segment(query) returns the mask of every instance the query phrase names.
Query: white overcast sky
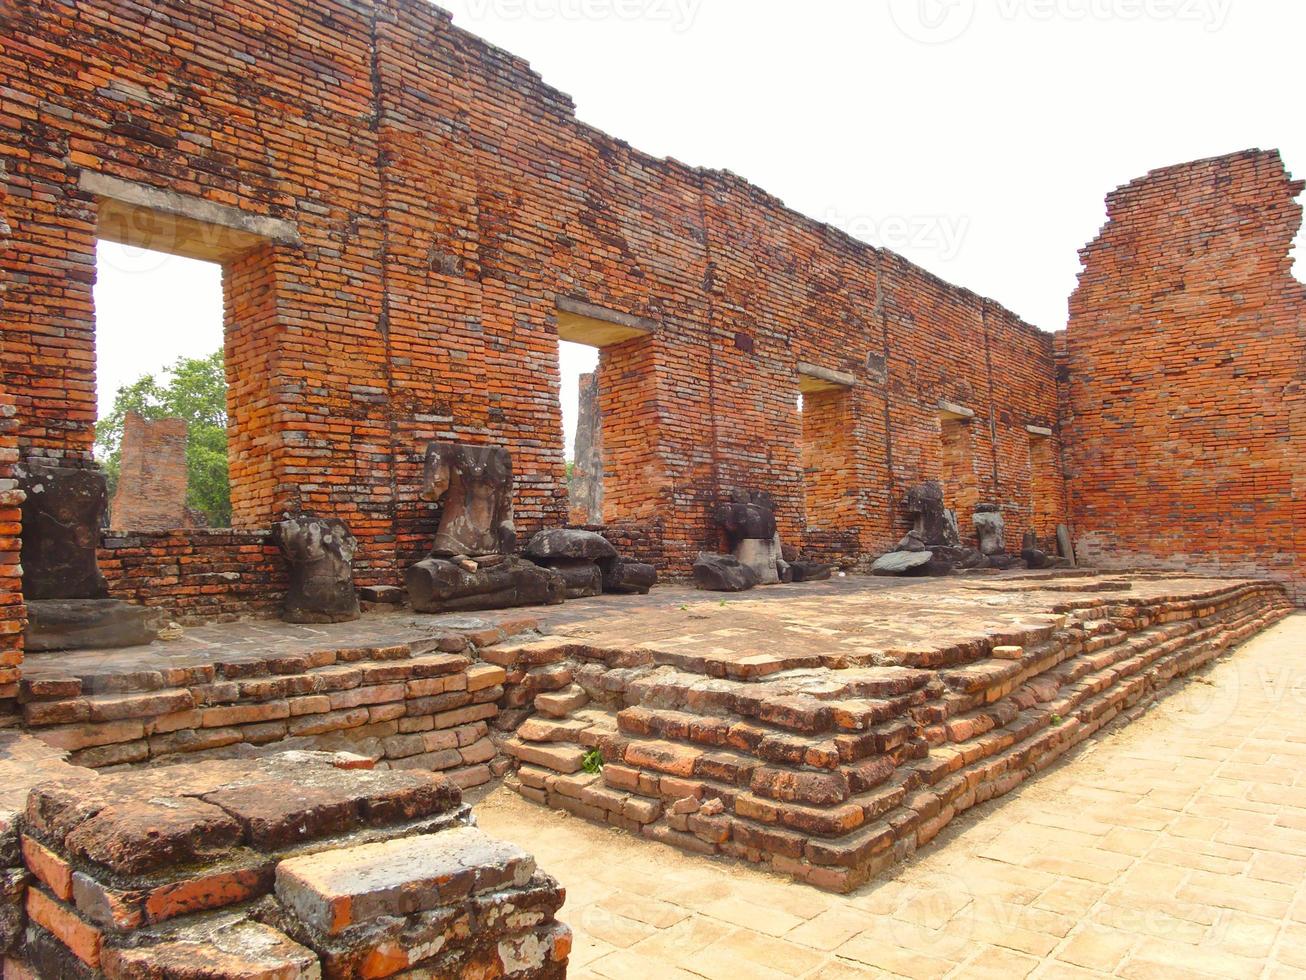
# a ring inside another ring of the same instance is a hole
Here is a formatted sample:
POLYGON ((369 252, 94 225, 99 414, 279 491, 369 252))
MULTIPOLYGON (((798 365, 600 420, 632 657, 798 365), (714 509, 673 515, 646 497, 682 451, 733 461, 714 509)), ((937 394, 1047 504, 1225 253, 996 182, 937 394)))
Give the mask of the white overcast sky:
MULTIPOLYGON (((538 0, 445 0, 457 24, 529 60, 546 81, 575 97, 580 118, 653 154, 737 172, 804 212, 899 252, 945 279, 997 299, 1045 330, 1061 329, 1079 268, 1077 251, 1098 233, 1107 191, 1156 167, 1253 147, 1281 149, 1294 175, 1306 178, 1306 128, 1302 122, 1302 44, 1306 37, 1306 4, 1293 0, 538 0)), ((221 296, 215 271, 200 264, 103 245, 97 293, 101 408, 107 408, 117 387, 184 354, 207 354, 221 343, 221 296)), ((569 448, 574 429, 575 375, 593 365, 592 351, 564 351, 564 408, 569 448)))

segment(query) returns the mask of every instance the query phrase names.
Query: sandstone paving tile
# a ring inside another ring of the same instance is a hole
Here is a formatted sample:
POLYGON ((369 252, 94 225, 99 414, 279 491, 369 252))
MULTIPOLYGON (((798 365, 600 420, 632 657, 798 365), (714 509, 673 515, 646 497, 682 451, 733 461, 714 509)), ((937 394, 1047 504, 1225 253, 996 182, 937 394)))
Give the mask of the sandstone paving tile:
POLYGON ((1060 943, 1060 937, 1040 932, 1007 922, 996 922, 989 920, 979 919, 972 924, 971 937, 975 941, 1041 958, 1047 956, 1060 943))
POLYGON ((842 907, 828 910, 798 925, 784 936, 784 940, 821 950, 834 950, 865 929, 867 923, 865 913, 849 907, 842 907))
POLYGON ((573 912, 562 918, 578 930, 613 947, 622 949, 630 947, 656 933, 656 928, 640 921, 606 911, 592 905, 581 910, 577 913, 573 912))
POLYGON ((703 916, 694 916, 656 933, 632 947, 645 956, 660 957, 668 962, 680 962, 713 944, 735 930, 736 926, 703 916))
POLYGON ((1112 976, 1112 974, 1082 967, 1059 961, 1045 961, 1036 972, 1037 980, 1098 980, 1112 976))
POLYGON ((1090 924, 1083 927, 1059 946, 1053 955, 1057 961, 1090 970, 1111 974, 1139 942, 1137 937, 1100 928, 1090 924))
POLYGON ((1149 903, 1139 903, 1127 907, 1106 905, 1099 906, 1090 913, 1089 921, 1093 927, 1118 933, 1152 937, 1195 945, 1210 937, 1213 925, 1172 915, 1149 903))
MULTIPOLYGON (((1188 885, 1183 887, 1176 893, 1176 897, 1183 901, 1207 905, 1215 908, 1242 911, 1271 918, 1281 918, 1288 913, 1292 902, 1286 900, 1244 893, 1238 890, 1234 884, 1238 879, 1230 878, 1231 885, 1227 888, 1188 885)), ((1251 882, 1258 885, 1263 882, 1251 882)))
POLYGON ((615 892, 595 904, 596 908, 622 915, 650 925, 657 929, 665 929, 679 922, 691 914, 689 910, 669 903, 625 892, 615 892))
POLYGON ((1184 848, 1180 841, 1169 841, 1174 846, 1156 847, 1146 855, 1150 861, 1193 870, 1232 875, 1238 875, 1248 868, 1248 859, 1233 859, 1205 853, 1205 849, 1184 848))
POLYGON ((738 929, 717 940, 690 961, 681 960, 680 965, 696 970, 700 956, 733 957, 743 970, 741 975, 746 976, 755 968, 765 969, 787 977, 802 977, 832 958, 826 952, 808 948, 748 929, 738 929))
POLYGON ((1035 907, 1072 917, 1084 915, 1107 891, 1107 886, 1073 879, 1058 879, 1038 896, 1032 903, 1035 907))
POLYGON ((770 875, 760 875, 736 879, 730 893, 751 902, 775 908, 801 919, 809 919, 829 909, 837 903, 835 897, 801 885, 789 880, 770 875))
POLYGON ((898 975, 887 974, 884 970, 875 970, 865 965, 837 958, 828 962, 809 975, 805 980, 881 980, 886 977, 898 975))
POLYGON ((1225 821, 1216 819, 1181 815, 1166 828, 1169 836, 1202 841, 1213 841, 1216 837, 1227 825, 1225 821))
POLYGON ((633 950, 616 950, 593 961, 588 965, 588 969, 599 976, 613 980, 696 980, 696 975, 669 964, 663 959, 643 955, 633 950))
POLYGON ((1097 845, 1105 850, 1136 857, 1144 855, 1157 844, 1157 838, 1154 834, 1132 828, 1112 827, 1101 839, 1097 845))
POLYGON ((1306 880, 1306 857, 1291 857, 1284 855, 1255 855, 1251 860, 1246 877, 1255 878, 1259 881, 1278 882, 1284 885, 1299 885, 1306 880))
POLYGON ((703 914, 740 927, 752 929, 764 934, 774 936, 783 936, 805 920, 777 908, 756 904, 734 896, 730 896, 716 901, 703 908, 703 914))
POLYGON ((914 980, 940 980, 951 972, 957 965, 957 961, 936 957, 872 940, 854 939, 836 951, 841 959, 850 959, 874 968, 914 980))
POLYGON ((1269 957, 1280 935, 1282 922, 1276 919, 1270 919, 1245 913, 1225 911, 1213 928, 1206 946, 1249 958, 1264 959, 1269 957))
POLYGON ((1141 960, 1167 964, 1176 968, 1207 973, 1229 978, 1257 977, 1265 966, 1262 960, 1234 955, 1208 946, 1198 946, 1152 938, 1145 938, 1136 947, 1133 956, 1141 960))
MULTIPOLYGON (((615 950, 615 947, 572 925, 573 933, 573 944, 569 959, 569 964, 573 969, 586 966, 593 961, 615 950)), ((560 916, 566 922, 566 916, 560 916)))
POLYGON ((1041 963, 1040 959, 1022 954, 1000 946, 993 946, 981 950, 962 963, 957 969, 957 975, 968 980, 1015 980, 1029 976, 1041 963))

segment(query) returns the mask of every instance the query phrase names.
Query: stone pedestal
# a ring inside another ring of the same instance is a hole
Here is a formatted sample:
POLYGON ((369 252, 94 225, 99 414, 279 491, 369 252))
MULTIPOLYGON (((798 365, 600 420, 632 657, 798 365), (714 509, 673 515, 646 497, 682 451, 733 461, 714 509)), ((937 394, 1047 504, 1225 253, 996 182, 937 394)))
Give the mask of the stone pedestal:
POLYGON ((17 468, 18 487, 27 495, 22 508, 22 540, 23 592, 27 603, 28 623, 23 636, 26 649, 33 652, 78 649, 105 649, 148 644, 156 639, 165 617, 159 612, 108 598, 108 586, 98 567, 97 550, 107 502, 107 481, 99 469, 67 467, 40 458, 27 460, 17 468))
POLYGON ((33 600, 28 603, 28 623, 24 636, 26 649, 30 652, 56 651, 78 649, 113 649, 149 644, 155 640, 166 619, 162 611, 106 598, 102 599, 55 599, 33 600))
POLYGON ((976 510, 973 520, 981 554, 990 557, 1005 553, 1005 521, 996 504, 979 504, 976 510))
POLYGON ((63 467, 43 459, 28 459, 17 469, 18 487, 27 495, 22 507, 23 526, 21 560, 23 568, 23 593, 28 600, 105 598, 108 594, 107 584, 98 567, 96 552, 107 504, 107 481, 99 469, 63 467))
POLYGON ((282 618, 289 623, 316 624, 352 621, 360 617, 360 608, 352 576, 352 561, 357 548, 357 541, 343 521, 301 515, 290 517, 275 525, 273 536, 289 566, 290 585, 282 618))

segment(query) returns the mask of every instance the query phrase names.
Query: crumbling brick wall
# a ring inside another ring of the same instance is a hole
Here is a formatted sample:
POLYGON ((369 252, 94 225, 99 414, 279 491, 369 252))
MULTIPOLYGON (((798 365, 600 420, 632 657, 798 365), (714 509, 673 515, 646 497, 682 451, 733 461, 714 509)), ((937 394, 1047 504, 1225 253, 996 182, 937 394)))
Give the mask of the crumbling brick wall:
POLYGON ((25 625, 25 610, 21 589, 21 506, 24 496, 16 487, 13 478, 13 469, 18 457, 17 444, 17 423, 13 398, 0 391, 0 729, 17 721, 15 701, 24 653, 23 632, 25 625))
POLYGON ((186 508, 188 477, 186 452, 188 425, 185 419, 175 418, 147 420, 134 411, 124 416, 118 484, 110 506, 110 522, 114 528, 136 531, 174 530, 191 526, 191 521, 186 508))
POLYGON ((104 535, 99 553, 100 566, 115 598, 138 604, 166 608, 182 625, 235 619, 245 613, 275 613, 284 601, 288 576, 279 551, 265 531, 218 529, 152 531, 148 532, 109 531, 104 535))
POLYGON ((94 417, 93 252, 104 199, 82 185, 98 173, 294 227, 295 233, 224 260, 234 524, 254 530, 297 508, 345 519, 359 539, 358 582, 391 582, 430 545, 435 516, 419 496, 423 447, 431 439, 506 444, 515 454, 517 517, 523 533, 568 519, 557 360, 557 301, 562 296, 656 323, 653 333, 603 350, 606 496, 618 522, 662 522, 667 569, 683 573, 698 550, 718 545, 709 517, 724 491, 743 485, 772 492, 786 540, 801 545, 808 522, 797 399, 799 361, 850 374, 846 486, 834 528, 862 554, 891 548, 906 526, 896 502, 911 484, 941 475, 940 399, 972 409, 978 494, 1003 505, 1014 544, 1030 518, 1030 475, 1025 425, 1056 425, 1051 339, 990 301, 936 279, 897 255, 870 247, 795 212, 736 176, 652 158, 577 121, 571 99, 544 84, 524 62, 454 27, 440 9, 419 0, 327 0, 307 6, 282 0, 172 0, 42 3, 20 0, 0 10, 0 136, 19 196, 12 215, 17 247, 0 270, 15 281, 4 381, 19 395, 23 452, 88 458, 94 417))
POLYGON ((1290 583, 1301 602, 1306 596, 1306 287, 1293 276, 1290 250, 1303 213, 1295 199, 1306 185, 1292 180, 1277 152, 1249 151, 1158 170, 1113 192, 1107 200, 1108 224, 1082 252, 1084 269, 1071 303, 1063 366, 1071 508, 1081 555, 1093 561, 1273 575, 1290 583))
MULTIPOLYGON (((0 729, 17 723, 16 695, 24 653, 25 609, 21 592, 21 505, 25 497, 14 482, 14 467, 18 459, 18 425, 15 402, 0 378, 0 729)), ((7 166, 0 159, 0 258, 7 252, 10 236, 10 226, 7 219, 8 203, 7 166)), ((5 314, 7 280, 0 279, 0 318, 5 314)), ((0 362, 7 360, 4 335, 0 335, 0 362)), ((0 141, 0 150, 8 144, 0 141)))

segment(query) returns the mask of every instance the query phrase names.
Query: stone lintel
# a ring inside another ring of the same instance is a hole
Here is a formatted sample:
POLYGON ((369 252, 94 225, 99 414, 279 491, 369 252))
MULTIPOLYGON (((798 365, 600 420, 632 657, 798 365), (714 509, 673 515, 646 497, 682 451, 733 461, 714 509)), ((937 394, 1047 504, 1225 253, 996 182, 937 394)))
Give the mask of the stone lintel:
POLYGON ((557 316, 559 336, 561 340, 597 347, 611 346, 638 337, 650 335, 658 330, 658 321, 607 309, 585 301, 560 295, 557 299, 557 316))
POLYGON ((855 376, 850 373, 839 371, 800 361, 797 365, 797 371, 799 375, 799 390, 805 394, 853 387, 856 382, 855 376))
POLYGON ((80 189, 99 197, 98 236, 104 239, 138 247, 210 261, 223 262, 235 259, 269 242, 297 245, 302 242, 298 230, 293 222, 254 214, 174 191, 141 184, 90 171, 82 171, 79 180, 80 189))
POLYGON ((970 419, 974 418, 976 414, 974 410, 948 400, 940 399, 938 403, 938 409, 940 416, 944 418, 961 419, 970 419))
POLYGON ((1026 426, 1026 431, 1033 436, 1045 438, 1051 437, 1054 433, 1052 428, 1048 427, 1030 424, 1026 426))

